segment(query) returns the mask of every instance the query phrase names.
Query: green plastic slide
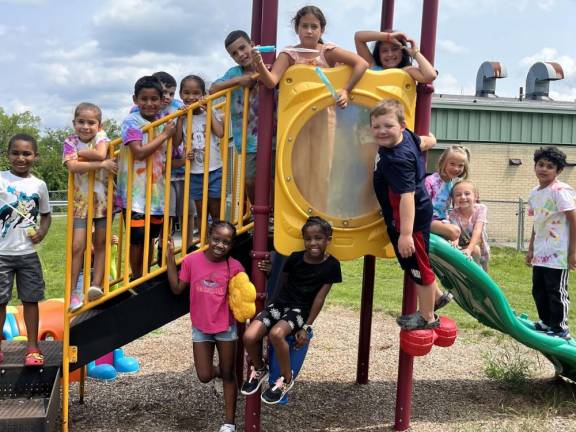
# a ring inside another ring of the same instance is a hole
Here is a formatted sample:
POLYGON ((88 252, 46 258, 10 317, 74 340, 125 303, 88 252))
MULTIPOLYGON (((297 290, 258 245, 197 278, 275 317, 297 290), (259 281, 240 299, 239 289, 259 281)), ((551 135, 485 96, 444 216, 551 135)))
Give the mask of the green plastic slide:
POLYGON ((440 237, 432 234, 430 240, 430 256, 431 264, 435 273, 442 283, 454 296, 455 301, 467 312, 483 324, 509 335, 521 343, 531 348, 538 350, 552 362, 558 375, 576 382, 576 343, 573 339, 567 340, 560 338, 548 336, 544 333, 534 330, 534 324, 523 315, 517 316, 512 309, 503 292, 499 287, 479 265, 469 259, 456 248, 440 237))

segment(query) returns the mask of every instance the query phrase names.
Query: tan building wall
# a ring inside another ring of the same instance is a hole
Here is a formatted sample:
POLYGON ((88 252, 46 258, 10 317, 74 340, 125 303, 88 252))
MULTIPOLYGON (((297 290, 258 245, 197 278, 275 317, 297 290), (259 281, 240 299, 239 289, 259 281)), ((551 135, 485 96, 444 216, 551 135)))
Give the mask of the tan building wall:
MULTIPOLYGON (((534 172, 533 153, 541 145, 511 144, 468 143, 461 143, 470 149, 471 156, 470 179, 476 184, 479 190, 481 200, 485 200, 488 207, 488 234, 490 239, 499 242, 516 242, 518 230, 518 201, 520 197, 526 201, 532 188, 538 184, 534 172), (518 159, 522 161, 522 165, 514 166, 509 164, 509 159, 518 159), (513 201, 512 203, 491 201, 513 201)), ((558 179, 576 187, 576 167, 567 166, 558 179)), ((567 162, 576 164, 576 146, 559 146, 567 155, 567 162)), ((531 232, 532 219, 525 213, 524 236, 527 241, 531 232)))

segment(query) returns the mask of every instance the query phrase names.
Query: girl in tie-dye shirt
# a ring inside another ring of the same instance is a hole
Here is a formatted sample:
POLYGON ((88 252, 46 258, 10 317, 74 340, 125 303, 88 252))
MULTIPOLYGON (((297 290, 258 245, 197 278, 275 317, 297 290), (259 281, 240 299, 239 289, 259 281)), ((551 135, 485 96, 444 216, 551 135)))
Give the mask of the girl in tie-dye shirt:
POLYGON ((431 225, 431 232, 439 235, 453 242, 458 241, 460 234, 460 230, 457 225, 450 224, 447 214, 450 206, 450 198, 453 186, 458 180, 467 178, 469 167, 469 157, 468 150, 461 146, 457 145, 452 145, 445 149, 438 160, 438 172, 435 173, 425 178, 425 186, 432 201, 433 207, 433 219, 431 225))
POLYGON ((107 197, 108 173, 116 173, 117 165, 115 161, 107 158, 109 140, 105 131, 100 129, 101 125, 102 114, 99 107, 90 103, 82 103, 76 107, 73 122, 75 133, 65 139, 63 147, 63 162, 69 171, 74 174, 74 189, 72 275, 71 285, 73 289, 70 301, 70 310, 75 311, 83 306, 83 290, 76 287, 83 261, 83 253, 86 246, 87 214, 89 205, 88 196, 90 174, 94 172, 93 195, 93 210, 92 214, 94 225, 94 268, 91 285, 88 291, 88 300, 93 300, 103 295, 102 287, 102 281, 104 274, 105 247, 108 201, 107 197))

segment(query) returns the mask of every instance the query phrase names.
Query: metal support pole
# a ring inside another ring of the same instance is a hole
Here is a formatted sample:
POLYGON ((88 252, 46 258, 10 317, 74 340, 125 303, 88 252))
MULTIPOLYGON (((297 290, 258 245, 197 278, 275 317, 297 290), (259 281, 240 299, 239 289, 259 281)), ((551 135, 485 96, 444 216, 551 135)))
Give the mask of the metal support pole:
MULTIPOLYGON (((413 378, 413 357, 400 350, 398 376, 395 419, 394 429, 398 431, 407 430, 410 426, 410 421, 412 406, 413 378)), ((421 36, 421 53, 434 65, 438 8, 438 0, 424 0, 423 5, 421 36)), ((419 84, 417 88, 417 99, 415 119, 415 134, 420 135, 428 135, 430 126, 432 94, 434 90, 432 84, 419 84)), ((415 313, 417 301, 414 284, 410 277, 405 272, 404 279, 404 292, 402 314, 415 313)))
MULTIPOLYGON (((373 302, 373 296, 375 276, 375 265, 376 261, 374 256, 364 256, 361 302, 360 319, 359 342, 357 362, 357 375, 356 380, 357 384, 368 384, 370 346, 373 302)), ((394 0, 383 0, 381 14, 381 31, 392 28, 394 5, 394 0)))
POLYGON ((369 255, 364 257, 364 262, 361 299, 360 319, 359 342, 357 365, 357 373, 356 380, 357 384, 368 384, 368 379, 370 348, 371 331, 373 304, 373 298, 375 274, 375 256, 369 255))
POLYGON ((260 45, 262 37, 262 4, 263 0, 253 0, 252 9, 251 39, 254 45, 260 45))
MULTIPOLYGON (((258 149, 256 158, 256 177, 255 202, 253 206, 254 220, 254 232, 252 258, 252 270, 251 275, 257 291, 256 310, 261 311, 264 305, 266 286, 265 276, 257 267, 258 261, 269 256, 268 248, 268 221, 270 210, 270 187, 274 108, 274 91, 259 83, 258 94, 258 149)), ((253 5, 261 4, 261 21, 259 26, 252 22, 252 29, 253 35, 257 35, 257 29, 261 28, 261 36, 260 45, 276 45, 278 0, 268 0, 259 2, 255 0, 253 5)), ((246 398, 245 413, 245 431, 259 432, 261 407, 260 392, 246 398)), ((264 62, 269 65, 274 62, 274 53, 263 54, 264 62)), ((253 11, 253 16, 257 15, 253 11)))
POLYGON ((524 200, 520 197, 518 201, 517 222, 517 244, 516 248, 518 252, 522 251, 524 242, 524 200))
POLYGON ((382 0, 381 22, 380 31, 389 30, 393 28, 394 8, 394 0, 382 0))

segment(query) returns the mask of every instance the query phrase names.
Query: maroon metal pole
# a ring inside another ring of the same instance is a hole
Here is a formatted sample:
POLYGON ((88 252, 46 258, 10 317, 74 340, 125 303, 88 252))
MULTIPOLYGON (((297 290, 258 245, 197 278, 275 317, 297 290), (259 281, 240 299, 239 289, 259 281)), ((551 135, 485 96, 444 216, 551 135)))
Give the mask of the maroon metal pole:
MULTIPOLYGON (((356 380, 357 384, 367 384, 369 375, 369 363, 373 302, 373 298, 375 275, 375 269, 376 261, 374 256, 369 255, 364 257, 361 302, 359 332, 359 344, 357 362, 357 373, 356 380)), ((394 0, 382 0, 381 23, 381 30, 392 29, 394 5, 394 0)))
MULTIPOLYGON (((264 274, 258 269, 257 264, 259 260, 269 257, 268 247, 268 222, 270 210, 270 184, 273 129, 274 103, 274 91, 265 87, 260 82, 258 90, 258 149, 256 159, 256 176, 255 199, 252 209, 254 216, 254 230, 252 260, 252 279, 257 291, 256 310, 261 311, 264 305, 266 286, 266 279, 264 274)), ((261 36, 260 45, 276 45, 278 5, 277 0, 260 1, 261 7, 261 36)), ((247 397, 245 407, 245 431, 259 432, 261 407, 260 391, 251 396, 247 397)), ((274 53, 263 54, 264 63, 271 64, 274 60, 274 53)), ((252 24, 253 34, 257 33, 258 26, 252 24)))
POLYGON ((359 345, 357 363, 357 369, 356 384, 368 384, 368 379, 369 367, 370 347, 371 331, 373 304, 373 298, 375 274, 375 257, 371 255, 364 256, 364 263, 362 285, 359 338, 359 345))
MULTIPOLYGON (((397 390, 395 423, 394 429, 398 431, 407 430, 410 426, 410 421, 412 405, 413 379, 413 357, 400 350, 397 390)), ((420 52, 433 64, 434 63, 438 9, 438 0, 424 0, 423 5, 420 52)), ((417 88, 418 97, 416 106, 415 133, 419 135, 425 135, 429 133, 429 129, 431 117, 431 105, 433 89, 432 84, 419 84, 417 88)), ((403 314, 412 313, 416 310, 416 296, 414 284, 409 276, 405 273, 404 280, 403 314)))
POLYGON ((394 0, 382 0, 381 23, 380 27, 381 31, 388 30, 393 28, 394 8, 394 0))
POLYGON ((260 45, 262 36, 262 4, 263 0, 253 0, 252 7, 252 14, 251 37, 252 41, 254 45, 260 45))

